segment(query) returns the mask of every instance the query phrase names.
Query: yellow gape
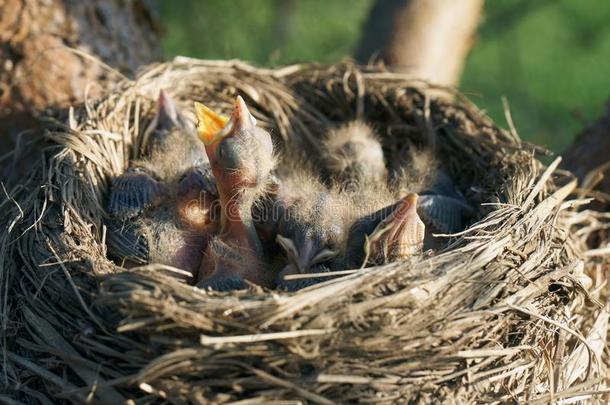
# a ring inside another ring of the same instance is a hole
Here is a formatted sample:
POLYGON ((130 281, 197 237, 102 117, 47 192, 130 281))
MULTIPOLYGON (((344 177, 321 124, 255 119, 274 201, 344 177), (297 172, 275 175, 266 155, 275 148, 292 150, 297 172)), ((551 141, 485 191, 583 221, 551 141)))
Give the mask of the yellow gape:
POLYGON ((209 145, 213 143, 218 139, 222 137, 221 133, 229 121, 227 117, 218 114, 199 102, 194 102, 195 110, 198 121, 197 126, 197 130, 199 137, 205 145, 209 145))

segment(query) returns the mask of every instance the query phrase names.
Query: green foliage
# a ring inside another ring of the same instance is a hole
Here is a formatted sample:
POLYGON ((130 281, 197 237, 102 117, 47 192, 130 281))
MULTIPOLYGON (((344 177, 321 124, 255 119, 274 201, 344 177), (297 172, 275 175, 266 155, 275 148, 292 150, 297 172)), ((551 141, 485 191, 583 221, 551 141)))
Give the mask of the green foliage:
POLYGON ((483 22, 477 43, 467 62, 461 87, 462 91, 480 93, 482 98, 473 97, 475 102, 488 110, 489 114, 499 123, 505 123, 501 100, 502 95, 508 98, 515 124, 522 137, 560 152, 569 144, 572 138, 583 126, 582 120, 594 120, 600 115, 605 102, 610 97, 610 76, 607 70, 610 65, 610 3, 606 0, 538 0, 534 1, 495 0, 487 2, 486 18, 483 22))
MULTIPOLYGON (((606 0, 487 0, 485 15, 476 44, 467 62, 461 88, 499 124, 506 125, 501 101, 502 95, 508 98, 516 126, 522 137, 560 152, 583 125, 582 120, 594 120, 599 114, 610 93, 610 23, 610 3, 606 0)), ((333 62, 350 55, 359 39, 360 29, 372 4, 372 0, 182 0, 161 2, 162 19, 166 26, 165 47, 167 58, 178 54, 204 58, 221 59, 239 58, 261 65, 275 65, 303 61, 333 62)))
POLYGON ((366 18, 372 0, 203 0, 162 1, 161 6, 162 19, 166 26, 165 41, 164 45, 167 57, 182 55, 213 59, 226 59, 237 58, 263 65, 275 65, 305 61, 334 62, 350 54, 359 38, 360 27, 366 18))

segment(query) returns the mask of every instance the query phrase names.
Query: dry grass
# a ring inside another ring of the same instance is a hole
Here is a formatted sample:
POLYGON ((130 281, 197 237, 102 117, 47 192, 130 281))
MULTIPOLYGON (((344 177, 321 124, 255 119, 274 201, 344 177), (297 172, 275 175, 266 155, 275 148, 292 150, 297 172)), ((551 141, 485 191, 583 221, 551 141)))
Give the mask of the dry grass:
POLYGON ((520 141, 514 131, 500 130, 465 100, 455 103, 427 97, 398 75, 375 68, 294 66, 278 70, 256 69, 238 62, 199 61, 183 58, 148 68, 133 82, 125 82, 106 98, 71 111, 64 119, 50 122, 44 134, 50 140, 44 156, 2 203, 0 295, 2 315, 2 378, 6 385, 0 401, 13 397, 28 401, 93 400, 111 404, 130 397, 138 403, 193 403, 216 402, 265 403, 271 400, 299 400, 312 403, 357 402, 499 402, 604 401, 607 355, 605 351, 608 316, 605 293, 605 267, 595 251, 587 252, 585 242, 591 232, 606 227, 607 216, 576 209, 586 201, 571 196, 576 184, 568 173, 557 170, 558 161, 545 168, 535 157, 535 148, 520 141), (142 147, 139 136, 153 115, 153 102, 160 87, 166 89, 189 109, 195 99, 227 112, 238 92, 245 97, 259 122, 271 130, 279 147, 302 144, 315 149, 316 140, 332 123, 359 117, 375 123, 395 165, 407 139, 420 144, 434 139, 455 180, 472 203, 480 205, 479 220, 466 231, 452 238, 451 250, 416 261, 369 268, 290 294, 257 290, 227 294, 200 291, 171 278, 172 268, 151 265, 128 271, 105 259, 104 203, 110 179, 121 172, 142 147))

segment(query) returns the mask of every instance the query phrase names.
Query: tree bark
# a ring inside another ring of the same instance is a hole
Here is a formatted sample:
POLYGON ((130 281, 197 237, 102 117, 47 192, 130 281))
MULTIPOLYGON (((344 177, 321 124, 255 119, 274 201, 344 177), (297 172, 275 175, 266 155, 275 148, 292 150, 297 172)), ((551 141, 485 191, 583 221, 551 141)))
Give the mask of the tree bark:
MULTIPOLYGON (((597 179, 599 182, 596 187, 597 190, 610 194, 610 104, 608 104, 605 114, 602 118, 581 132, 576 138, 572 144, 563 154, 563 167, 571 171, 577 176, 581 183, 591 174, 597 171, 597 179)), ((594 180, 592 177, 588 180, 594 180)))
POLYGON ((363 35, 356 56, 358 61, 366 63, 377 57, 386 64, 391 65, 416 79, 422 79, 432 83, 447 86, 458 86, 466 56, 473 44, 480 16, 483 8, 484 0, 377 0, 372 9, 364 29, 363 35))
POLYGON ((93 98, 119 78, 100 62, 99 60, 125 74, 130 75, 141 65, 157 60, 161 57, 158 28, 143 0, 128 1, 120 0, 0 0, 0 150, 8 150, 21 130, 32 127, 32 121, 47 107, 65 107, 83 100, 86 92, 93 98), (93 59, 84 57, 78 51, 92 55, 93 59))

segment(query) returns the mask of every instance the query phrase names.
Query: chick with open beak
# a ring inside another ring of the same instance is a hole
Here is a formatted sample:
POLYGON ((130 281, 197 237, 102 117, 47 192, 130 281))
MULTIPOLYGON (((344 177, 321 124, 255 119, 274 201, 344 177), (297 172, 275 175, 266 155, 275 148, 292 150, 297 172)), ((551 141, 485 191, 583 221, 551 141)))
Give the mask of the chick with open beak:
POLYGON ((197 285, 201 287, 209 287, 219 290, 226 290, 245 287, 245 280, 267 287, 272 283, 273 277, 266 269, 262 245, 255 228, 252 216, 252 206, 268 185, 270 174, 274 166, 273 144, 270 135, 256 125, 256 120, 249 111, 243 99, 238 96, 235 102, 233 113, 229 119, 218 115, 202 104, 194 103, 199 122, 197 128, 199 137, 203 142, 216 181, 220 202, 220 225, 219 234, 215 237, 207 248, 201 263, 197 285))

